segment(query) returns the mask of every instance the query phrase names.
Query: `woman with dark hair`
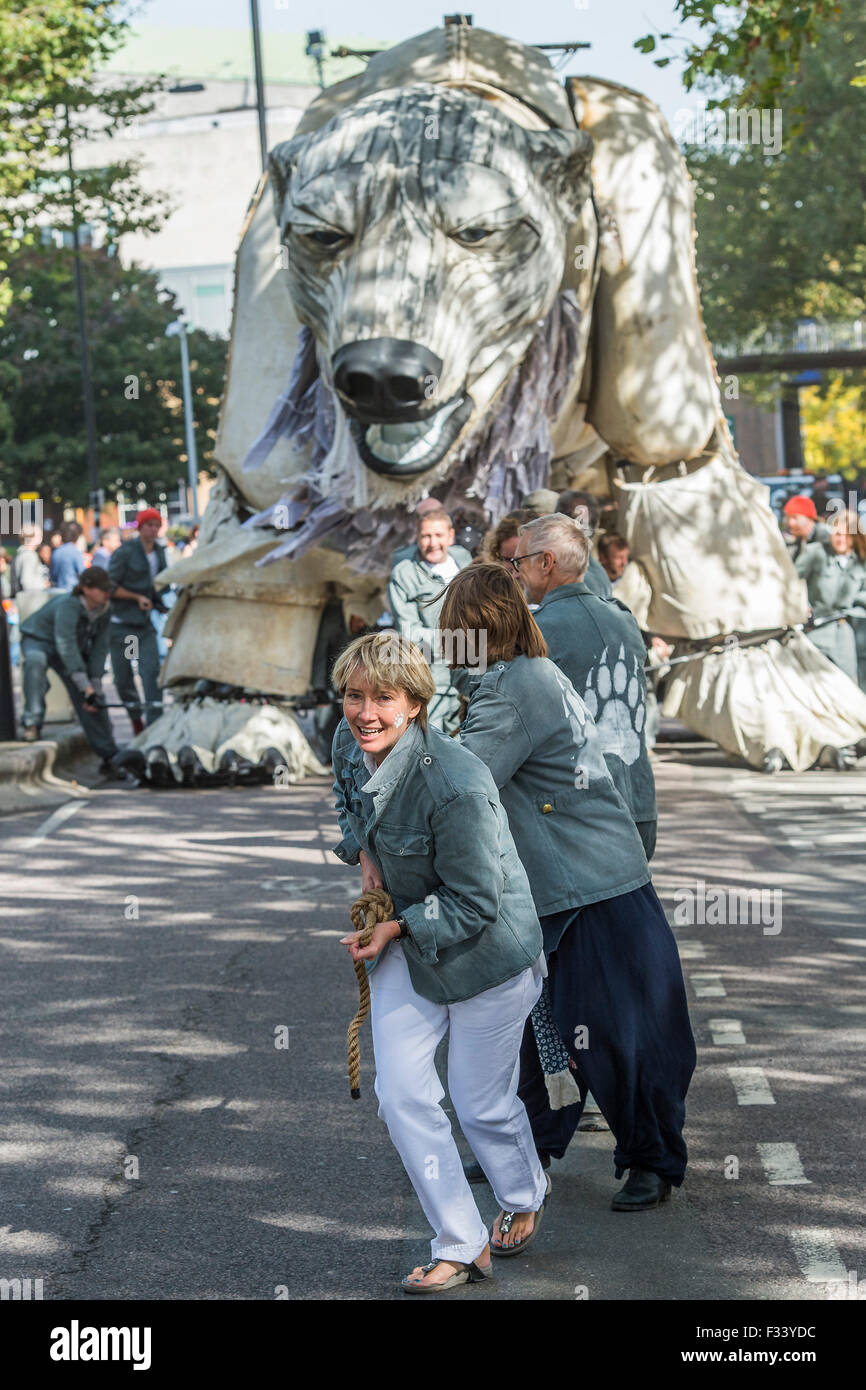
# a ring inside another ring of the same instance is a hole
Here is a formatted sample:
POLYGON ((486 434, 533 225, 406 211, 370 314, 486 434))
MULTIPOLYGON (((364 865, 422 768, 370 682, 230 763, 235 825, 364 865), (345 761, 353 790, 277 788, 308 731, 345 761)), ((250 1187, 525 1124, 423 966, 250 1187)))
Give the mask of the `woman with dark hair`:
POLYGON ((126 781, 125 774, 112 764, 118 750, 106 710, 99 707, 102 697, 102 678, 109 645, 109 599, 112 584, 103 568, 92 566, 82 572, 72 592, 53 595, 21 624, 21 632, 24 741, 39 741, 45 716, 45 699, 49 668, 57 673, 67 689, 88 742, 101 759, 101 774, 126 781))
MULTIPOLYGON (((444 629, 465 635, 465 651, 486 651, 486 668, 475 686, 460 733, 461 743, 488 766, 499 791, 541 922, 549 968, 548 985, 523 1040, 520 1089, 542 1161, 563 1156, 576 1129, 586 1091, 590 1089, 616 1138, 616 1177, 629 1170, 628 1180, 613 1200, 614 1211, 642 1210, 664 1201, 684 1177, 687 1153, 682 1136, 685 1096, 696 1059, 676 943, 654 890, 641 840, 626 805, 609 775, 593 718, 567 678, 546 655, 546 645, 515 577, 500 565, 475 564, 449 584, 440 619, 444 629), (578 1074, 579 1096, 571 1072, 578 1074)), ((533 1234, 533 1215, 502 1213, 494 1228, 492 1251, 497 1252, 497 1230, 507 1224, 523 1241, 533 1234)))
POLYGON ((840 611, 853 610, 862 616, 850 618, 844 617, 813 630, 809 635, 813 643, 848 676, 864 688, 862 675, 858 668, 858 637, 861 651, 866 645, 866 539, 857 514, 851 511, 841 510, 835 513, 830 523, 829 539, 823 548, 826 553, 818 573, 808 585, 813 618, 820 619, 840 611))
POLYGON ((517 547, 519 529, 521 525, 533 519, 536 514, 531 508, 520 508, 502 517, 498 523, 485 534, 478 559, 482 562, 508 564, 517 547))
POLYGON ((488 1233, 472 1196, 441 1100, 444 1094, 433 1063, 437 1044, 449 1032, 448 1087, 456 1115, 500 1202, 538 1221, 550 1187, 534 1147, 526 1110, 517 1095, 520 1043, 526 1018, 539 997, 544 967, 540 929, 529 889, 493 780, 480 762, 427 721, 436 684, 418 646, 390 631, 359 637, 338 657, 331 680, 343 699, 344 716, 333 742, 334 789, 343 839, 334 851, 347 864, 360 866, 362 891, 384 888, 394 902, 394 919, 376 924, 369 944, 361 947, 357 931, 342 939, 354 961, 364 961, 370 974, 371 1014, 379 1110, 434 1233, 431 1262, 415 1268, 401 1283, 406 1294, 432 1294, 490 1276, 488 1233))

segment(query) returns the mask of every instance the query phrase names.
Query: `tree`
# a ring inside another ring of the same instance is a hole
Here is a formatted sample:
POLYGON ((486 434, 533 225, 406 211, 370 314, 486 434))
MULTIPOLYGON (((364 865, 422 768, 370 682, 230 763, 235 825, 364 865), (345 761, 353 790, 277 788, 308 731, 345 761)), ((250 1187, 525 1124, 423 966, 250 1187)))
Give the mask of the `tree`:
MULTIPOLYGON (((866 196, 866 91, 852 85, 860 55, 866 51, 866 12, 860 11, 819 27, 817 43, 805 54, 789 99, 807 112, 805 138, 784 139, 780 153, 772 154, 761 144, 715 147, 705 143, 685 145, 685 155, 696 184, 697 262, 705 315, 711 340, 717 343, 758 337, 769 327, 790 327, 800 318, 852 319, 866 311, 866 228, 862 212, 866 196)), ((788 105, 782 109, 784 135, 788 105)))
POLYGON ((866 470, 866 411, 866 378, 863 373, 856 375, 831 372, 822 384, 806 387, 800 392, 800 401, 804 462, 811 473, 837 472, 852 480, 866 470))
MULTIPOLYGON (((40 226, 72 227, 68 155, 90 136, 111 137, 152 109, 152 95, 163 86, 159 78, 131 84, 103 76, 105 62, 126 40, 128 28, 120 2, 109 0, 0 0, 0 233, 10 246, 35 238, 40 226)), ((80 218, 112 240, 130 230, 157 230, 165 214, 165 199, 141 190, 136 160, 120 158, 104 168, 81 171, 76 178, 80 218)), ((9 285, 0 287, 0 314, 9 302, 9 285)))
MULTIPOLYGON (((724 84, 726 98, 734 85, 740 98, 748 105, 773 109, 798 72, 802 58, 830 23, 843 17, 843 5, 837 0, 741 0, 740 4, 726 0, 675 0, 674 8, 682 22, 697 24, 701 32, 699 40, 686 43, 683 83, 687 91, 696 88, 712 89, 717 82, 724 84)), ((634 45, 644 53, 655 52, 660 42, 676 41, 677 35, 666 33, 641 37, 634 45)), ((657 66, 666 67, 673 59, 668 55, 654 60, 657 66)), ((866 81, 859 73, 852 78, 859 83, 866 81)), ((713 96, 711 105, 721 98, 713 96)))
MULTIPOLYGON (((106 249, 83 249, 101 484, 108 495, 145 484, 150 496, 170 490, 187 474, 178 341, 165 337, 165 327, 179 315, 173 294, 159 288, 156 274, 137 266, 123 267, 106 249)), ((0 421, 0 488, 7 497, 26 491, 85 505, 89 494, 79 360, 79 350, 71 250, 50 245, 22 247, 10 261, 10 277, 15 293, 6 321, 0 328, 0 376, 9 416, 5 433, 0 421)), ((225 340, 196 330, 189 335, 199 465, 210 466, 225 364, 225 340)))

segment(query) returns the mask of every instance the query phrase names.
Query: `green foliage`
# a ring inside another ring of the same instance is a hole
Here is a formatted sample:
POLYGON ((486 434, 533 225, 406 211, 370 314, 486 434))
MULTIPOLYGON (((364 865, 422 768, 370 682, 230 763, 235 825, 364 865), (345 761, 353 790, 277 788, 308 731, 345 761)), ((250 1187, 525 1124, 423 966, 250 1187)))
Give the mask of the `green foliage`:
MULTIPOLYGON (((178 339, 165 337, 165 326, 179 316, 173 295, 158 289, 156 274, 135 266, 125 268, 105 250, 82 251, 85 281, 101 485, 110 496, 121 486, 127 492, 144 482, 150 495, 173 488, 187 474, 178 339)), ((9 497, 26 490, 84 505, 89 494, 74 281, 74 260, 72 250, 31 246, 19 249, 9 264, 14 299, 0 333, 0 383, 8 412, 5 431, 0 417, 0 493, 9 497)), ((227 348, 223 339, 197 331, 189 334, 189 343, 199 466, 207 468, 211 460, 227 348)))
MULTIPOLYGON (((106 61, 127 39, 127 25, 122 15, 129 8, 113 0, 0 0, 0 235, 7 247, 33 239, 39 224, 70 228, 72 219, 67 157, 71 138, 74 157, 87 137, 113 138, 132 121, 152 110, 152 96, 162 85, 158 79, 129 83, 102 75, 106 61)), ((144 193, 138 182, 138 162, 120 156, 104 168, 82 170, 77 174, 79 218, 105 230, 110 240, 131 230, 157 230, 165 214, 164 200, 144 193)), ((0 288, 0 315, 8 304, 10 290, 7 283, 0 288)))
POLYGON ((800 394, 801 423, 805 466, 812 472, 840 472, 845 478, 853 480, 866 470, 866 430, 863 425, 866 414, 866 372, 852 373, 829 372, 822 384, 804 388, 800 394))
MULTIPOLYGON (((824 26, 856 8, 852 5, 845 7, 837 0, 744 0, 740 3, 727 3, 723 0, 675 0, 674 8, 683 23, 697 24, 701 32, 697 40, 686 43, 683 79, 686 89, 712 87, 715 83, 737 81, 739 95, 747 104, 774 108, 790 85, 802 60, 824 26)), ((656 49, 656 38, 647 35, 637 40, 634 46, 646 54, 656 49)), ((660 41, 677 41, 677 34, 665 33, 658 36, 660 41)), ((668 64, 669 58, 654 60, 659 67, 668 64)))
POLYGON ((783 112, 783 144, 779 155, 767 154, 760 144, 725 149, 689 144, 684 151, 696 185, 697 257, 699 280, 709 336, 716 343, 757 338, 767 329, 792 327, 800 317, 839 320, 855 319, 866 311, 866 227, 862 211, 866 193, 866 93, 851 84, 860 56, 866 49, 866 11, 820 26, 816 43, 807 51, 783 112), (790 139, 787 123, 789 108, 797 106, 806 111, 804 134, 790 139))

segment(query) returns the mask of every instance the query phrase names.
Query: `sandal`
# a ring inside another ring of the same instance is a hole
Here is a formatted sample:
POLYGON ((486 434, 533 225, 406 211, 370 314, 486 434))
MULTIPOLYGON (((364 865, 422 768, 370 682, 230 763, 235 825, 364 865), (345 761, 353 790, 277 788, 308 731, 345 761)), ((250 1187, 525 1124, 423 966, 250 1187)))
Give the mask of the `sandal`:
MULTIPOLYGON (((501 1258, 513 1256, 524 1252, 534 1239, 538 1232, 552 1187, 550 1175, 548 1173, 546 1179, 547 1185, 545 1195, 541 1207, 533 1213, 535 1217, 533 1228, 529 1235, 510 1246, 506 1247, 496 1244, 492 1231, 490 1239, 491 1255, 501 1258)), ((511 1211, 505 1211, 500 1224, 499 1233, 507 1235, 510 1231, 515 1215, 522 1214, 511 1211)))
MULTIPOLYGON (((440 1284, 421 1284, 411 1281, 408 1276, 403 1279, 400 1286, 406 1294, 427 1294, 440 1293, 455 1287, 469 1283, 482 1281, 492 1277, 492 1266, 482 1267, 471 1261, 455 1273, 446 1281, 440 1284)), ((435 1268, 442 1260, 437 1258, 421 1268, 421 1274, 425 1275, 435 1268)))

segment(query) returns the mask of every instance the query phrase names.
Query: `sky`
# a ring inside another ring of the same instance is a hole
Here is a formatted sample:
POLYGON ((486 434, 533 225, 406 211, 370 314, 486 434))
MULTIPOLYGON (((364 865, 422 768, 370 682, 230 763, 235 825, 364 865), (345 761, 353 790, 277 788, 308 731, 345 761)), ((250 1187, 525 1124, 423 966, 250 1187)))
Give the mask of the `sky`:
MULTIPOLYGON (((679 79, 686 37, 697 31, 679 25, 672 0, 478 0, 466 9, 477 25, 525 42, 589 41, 592 49, 574 54, 564 71, 607 78, 641 91, 659 104, 671 122, 677 111, 694 104, 695 98, 685 93, 679 79), (656 69, 651 56, 638 53, 633 41, 647 33, 659 33, 673 29, 682 37, 662 45, 656 56, 671 56, 672 62, 667 69, 656 69)), ((258 0, 265 55, 268 32, 299 33, 316 28, 333 37, 369 38, 371 47, 383 42, 396 42, 441 25, 443 14, 456 8, 440 0, 369 0, 362 6, 355 0, 258 0)), ((139 0, 133 5, 132 26, 194 26, 236 29, 240 35, 249 34, 249 0, 139 0)))

